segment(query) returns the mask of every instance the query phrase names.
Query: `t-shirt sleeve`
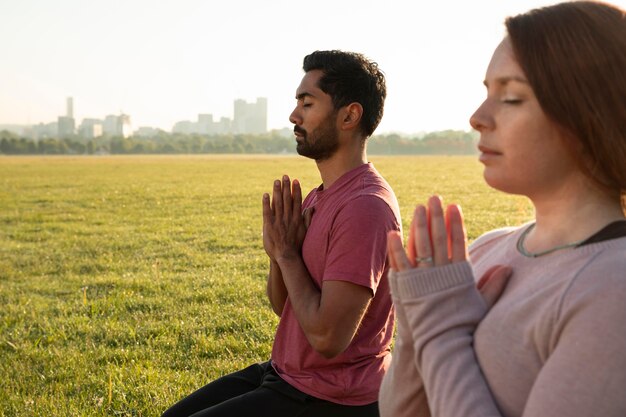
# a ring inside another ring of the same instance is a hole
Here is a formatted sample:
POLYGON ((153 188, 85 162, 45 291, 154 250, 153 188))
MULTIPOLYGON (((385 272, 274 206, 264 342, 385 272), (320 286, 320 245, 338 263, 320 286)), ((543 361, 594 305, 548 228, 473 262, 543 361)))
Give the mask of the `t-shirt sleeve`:
POLYGON ((350 201, 339 211, 334 221, 329 238, 328 254, 324 271, 323 280, 345 281, 368 287, 375 294, 381 278, 387 267, 387 233, 392 230, 399 230, 399 225, 390 207, 380 197, 364 195, 350 201))

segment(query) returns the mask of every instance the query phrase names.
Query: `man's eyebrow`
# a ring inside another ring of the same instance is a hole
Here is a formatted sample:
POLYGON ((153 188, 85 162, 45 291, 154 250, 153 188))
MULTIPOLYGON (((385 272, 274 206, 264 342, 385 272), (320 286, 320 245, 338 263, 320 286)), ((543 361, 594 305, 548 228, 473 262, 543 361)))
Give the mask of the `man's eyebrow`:
POLYGON ((314 97, 314 95, 310 93, 306 92, 303 92, 296 95, 296 97, 297 100, 302 100, 307 97, 314 97))
MULTIPOLYGON (((503 76, 505 77, 500 77, 495 79, 496 84, 502 86, 512 81, 520 82, 521 83, 528 84, 528 81, 524 78, 520 76, 503 76)), ((489 86, 489 82, 486 80, 484 80, 483 83, 487 88, 489 86)))

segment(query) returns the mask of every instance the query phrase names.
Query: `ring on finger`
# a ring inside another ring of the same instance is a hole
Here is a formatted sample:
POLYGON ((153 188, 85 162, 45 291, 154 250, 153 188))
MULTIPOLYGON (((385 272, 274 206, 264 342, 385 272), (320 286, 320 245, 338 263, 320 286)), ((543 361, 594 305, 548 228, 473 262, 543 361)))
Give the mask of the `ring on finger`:
POLYGON ((427 256, 429 257, 418 257, 416 258, 416 262, 417 264, 422 263, 433 263, 433 259, 432 256, 427 256))

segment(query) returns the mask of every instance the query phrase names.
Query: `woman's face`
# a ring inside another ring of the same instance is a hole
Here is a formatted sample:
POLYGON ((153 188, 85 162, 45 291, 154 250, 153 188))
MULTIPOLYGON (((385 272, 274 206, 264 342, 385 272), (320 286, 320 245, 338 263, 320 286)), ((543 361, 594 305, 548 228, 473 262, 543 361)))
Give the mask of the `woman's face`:
POLYGON ((579 171, 556 124, 549 120, 543 111, 521 68, 516 61, 511 44, 507 37, 496 49, 486 72, 485 85, 487 89, 487 97, 471 117, 470 122, 473 128, 480 132, 479 150, 480 154, 479 161, 484 164, 484 178, 489 185, 504 192, 525 195, 532 198, 543 194, 552 195, 570 179, 578 175, 579 171))

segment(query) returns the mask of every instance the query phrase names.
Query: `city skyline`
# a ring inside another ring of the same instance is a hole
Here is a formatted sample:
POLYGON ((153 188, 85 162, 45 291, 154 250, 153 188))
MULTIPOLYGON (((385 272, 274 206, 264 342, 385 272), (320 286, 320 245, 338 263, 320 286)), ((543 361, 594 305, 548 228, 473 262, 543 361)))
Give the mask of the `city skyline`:
POLYGON ((55 121, 41 121, 31 124, 0 124, 0 131, 6 130, 24 137, 36 140, 47 138, 73 138, 92 139, 104 136, 112 137, 117 136, 126 138, 132 136, 147 137, 157 135, 159 130, 170 133, 195 134, 207 135, 236 133, 241 134, 260 134, 267 133, 267 113, 268 103, 267 98, 258 97, 255 102, 250 103, 242 99, 233 99, 233 118, 221 117, 216 121, 211 113, 197 113, 197 121, 185 120, 178 121, 169 129, 164 129, 152 126, 135 126, 131 120, 131 115, 120 112, 119 114, 108 114, 103 117, 84 117, 79 125, 79 119, 74 119, 74 97, 66 97, 65 115, 58 115, 55 121))
MULTIPOLYGON (((74 97, 75 120, 119 113, 132 114, 134 128, 149 126, 170 131, 176 122, 193 118, 200 114, 212 114, 214 118, 233 117, 231 102, 238 98, 248 101, 261 97, 269 99, 267 130, 291 127, 288 118, 295 103, 294 93, 302 77, 302 57, 317 49, 338 49, 358 51, 378 62, 387 77, 388 95, 383 120, 376 133, 400 132, 412 133, 450 129, 469 130, 469 116, 486 96, 482 80, 493 50, 504 34, 504 17, 557 2, 542 0, 461 1, 416 2, 408 0, 391 0, 383 5, 373 0, 334 2, 323 0, 307 6, 286 0, 205 2, 198 0, 165 1, 155 4, 146 0, 96 0, 86 3, 79 0, 61 0, 52 3, 39 0, 1 3, 0 48, 3 64, 0 68, 0 124, 32 124, 55 120, 62 111, 64 97, 74 97)), ((610 2, 625 9, 626 0, 610 2)))

